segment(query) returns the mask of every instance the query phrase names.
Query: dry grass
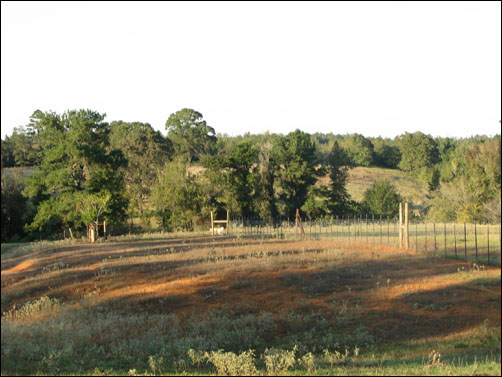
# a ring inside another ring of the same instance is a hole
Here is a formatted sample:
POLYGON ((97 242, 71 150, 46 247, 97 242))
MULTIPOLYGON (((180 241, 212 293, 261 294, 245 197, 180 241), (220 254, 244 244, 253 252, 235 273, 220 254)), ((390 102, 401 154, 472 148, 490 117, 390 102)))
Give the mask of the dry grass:
POLYGON ((38 252, 35 259, 32 254, 2 259, 2 312, 45 295, 76 306, 84 296, 92 305, 110 302, 135 303, 135 307, 153 313, 172 313, 188 315, 214 309, 239 307, 243 305, 278 316, 288 312, 331 311, 336 309, 360 307, 357 316, 366 323, 370 332, 385 340, 413 340, 436 336, 448 336, 466 331, 486 321, 500 324, 500 269, 490 267, 474 269, 472 262, 436 258, 427 259, 389 247, 369 247, 364 244, 345 245, 327 241, 246 240, 229 237, 196 237, 159 240, 64 246, 38 252), (473 284, 480 279, 488 284, 473 284))
POLYGON ((404 198, 419 206, 423 205, 426 200, 427 188, 425 187, 415 179, 404 172, 398 170, 373 167, 356 167, 349 170, 349 175, 347 185, 347 190, 353 199, 359 202, 363 200, 365 191, 370 188, 373 183, 377 180, 386 179, 395 185, 399 194, 404 198))

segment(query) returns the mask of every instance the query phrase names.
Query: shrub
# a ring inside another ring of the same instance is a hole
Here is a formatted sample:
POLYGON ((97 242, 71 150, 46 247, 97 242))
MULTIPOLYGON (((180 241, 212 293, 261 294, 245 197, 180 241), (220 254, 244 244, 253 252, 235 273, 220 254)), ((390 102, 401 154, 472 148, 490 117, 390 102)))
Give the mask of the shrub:
POLYGON ((277 375, 282 373, 286 371, 290 368, 294 367, 296 362, 295 358, 295 354, 297 349, 296 344, 295 347, 290 351, 273 348, 265 350, 263 357, 265 361, 266 369, 270 375, 277 375))
POLYGON ((247 375, 249 376, 258 374, 254 361, 254 351, 252 350, 245 351, 238 355, 232 352, 224 352, 222 349, 217 351, 212 351, 206 354, 207 359, 216 367, 218 375, 232 375, 230 376, 247 375))
POLYGON ((385 180, 376 180, 372 186, 364 193, 363 205, 369 215, 394 216, 398 213, 399 204, 402 200, 401 196, 397 192, 396 187, 391 183, 385 180))

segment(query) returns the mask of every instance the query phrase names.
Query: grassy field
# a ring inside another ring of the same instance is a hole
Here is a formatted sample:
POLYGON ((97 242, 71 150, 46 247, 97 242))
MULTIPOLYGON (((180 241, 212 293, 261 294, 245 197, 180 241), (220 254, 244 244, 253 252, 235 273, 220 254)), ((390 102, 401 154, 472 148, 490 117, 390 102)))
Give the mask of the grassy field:
POLYGON ((134 238, 125 237, 95 244, 61 242, 34 244, 2 245, 2 336, 1 375, 88 375, 232 374, 388 375, 500 375, 501 321, 501 268, 466 261, 398 250, 390 246, 328 239, 296 241, 290 239, 240 235, 213 237, 152 234, 134 238))
MULTIPOLYGON (((405 199, 412 202, 417 206, 422 207, 427 200, 427 187, 422 184, 416 179, 410 175, 402 171, 395 169, 388 169, 376 167, 356 167, 349 169, 346 188, 352 199, 361 202, 364 198, 364 192, 372 186, 375 181, 383 179, 387 180, 395 185, 399 194, 405 199)), ((329 178, 326 176, 319 179, 319 183, 325 184, 329 184, 329 178)))

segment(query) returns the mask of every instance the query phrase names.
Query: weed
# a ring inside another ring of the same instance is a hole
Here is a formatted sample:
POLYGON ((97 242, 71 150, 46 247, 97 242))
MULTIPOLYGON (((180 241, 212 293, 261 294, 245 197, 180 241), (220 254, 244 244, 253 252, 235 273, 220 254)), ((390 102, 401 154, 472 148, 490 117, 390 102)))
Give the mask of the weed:
POLYGON ((263 355, 265 362, 266 368, 269 375, 278 375, 285 372, 289 369, 294 367, 295 363, 296 363, 295 354, 297 350, 296 344, 291 351, 272 348, 270 349, 266 349, 263 355))
POLYGON ((161 374, 163 373, 164 365, 164 361, 163 357, 152 356, 148 356, 148 364, 154 376, 158 374, 157 373, 161 374))
POLYGON ((429 355, 429 358, 426 365, 424 366, 424 370, 428 370, 434 367, 439 368, 443 367, 444 365, 441 361, 440 359, 441 355, 439 352, 440 351, 432 350, 429 355))
POLYGON ((299 361, 299 364, 305 368, 308 374, 311 374, 316 368, 316 360, 314 355, 310 352, 309 352, 304 355, 303 355, 299 361))
POLYGON ((15 305, 9 312, 3 314, 4 317, 11 320, 20 319, 25 319, 37 316, 53 314, 61 308, 60 300, 54 298, 50 298, 46 296, 40 297, 40 299, 26 303, 22 307, 17 309, 15 305))
POLYGON ((216 367, 218 375, 226 375, 235 376, 244 375, 253 376, 258 374, 255 364, 254 351, 250 350, 243 352, 238 355, 232 352, 224 352, 222 349, 217 351, 211 351, 210 353, 206 353, 206 357, 210 363, 211 363, 216 367))
POLYGON ((327 349, 324 349, 322 353, 323 353, 325 361, 329 363, 331 368, 333 368, 334 363, 338 363, 345 364, 347 360, 350 353, 347 348, 345 351, 345 354, 342 354, 338 351, 331 352, 327 349))
POLYGON ((191 348, 190 348, 187 353, 187 354, 191 361, 193 366, 195 366, 199 368, 201 363, 207 360, 207 354, 201 351, 197 351, 191 348))

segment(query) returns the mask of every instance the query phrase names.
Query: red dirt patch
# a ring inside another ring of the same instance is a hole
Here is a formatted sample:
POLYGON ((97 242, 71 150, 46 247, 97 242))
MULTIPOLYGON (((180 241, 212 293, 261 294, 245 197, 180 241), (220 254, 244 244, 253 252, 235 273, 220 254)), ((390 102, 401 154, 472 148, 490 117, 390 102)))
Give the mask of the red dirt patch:
POLYGON ((300 241, 246 239, 200 237, 196 238, 107 243, 88 248, 71 247, 40 253, 41 260, 29 256, 12 268, 2 271, 2 312, 45 295, 76 305, 83 296, 96 305, 114 303, 124 310, 146 310, 153 313, 173 313, 182 314, 203 313, 210 309, 228 308, 236 311, 269 312, 276 317, 289 312, 307 313, 320 310, 328 316, 345 312, 354 323, 364 323, 367 329, 381 340, 408 340, 460 334, 482 324, 486 319, 493 324, 500 324, 500 268, 488 267, 484 270, 472 270, 472 263, 453 259, 424 258, 389 247, 360 244, 337 244, 331 241, 300 241), (61 266, 54 270, 43 269, 52 265, 61 266), (479 278, 481 283, 472 283, 479 278))

